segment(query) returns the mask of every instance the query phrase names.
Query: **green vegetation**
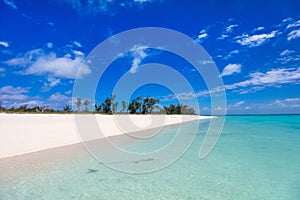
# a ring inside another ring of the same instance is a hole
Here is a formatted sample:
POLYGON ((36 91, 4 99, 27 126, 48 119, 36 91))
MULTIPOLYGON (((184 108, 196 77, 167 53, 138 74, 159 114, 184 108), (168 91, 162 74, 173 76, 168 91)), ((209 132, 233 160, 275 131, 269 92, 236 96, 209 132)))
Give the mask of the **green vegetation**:
MULTIPOLYGON (((76 113, 93 113, 112 114, 117 113, 118 104, 115 100, 117 95, 113 94, 111 96, 106 98, 103 103, 99 103, 95 102, 94 106, 94 110, 92 112, 89 108, 91 101, 87 99, 76 98, 76 100, 74 103, 76 109, 72 110, 70 105, 65 105, 62 110, 57 110, 50 108, 47 106, 42 106, 44 107, 37 106, 29 108, 27 104, 22 105, 17 108, 12 107, 12 108, 7 109, 3 107, 0 101, 0 112, 15 113, 76 113)), ((157 105, 160 101, 148 96, 144 98, 140 96, 135 98, 134 98, 128 103, 123 100, 122 103, 122 107, 119 114, 123 113, 138 114, 166 114, 170 115, 175 114, 181 114, 194 115, 196 110, 186 105, 182 104, 171 104, 168 106, 163 106, 163 108, 157 105)))
POLYGON ((167 114, 169 115, 176 114, 180 114, 193 115, 195 114, 195 110, 192 108, 188 106, 183 104, 179 104, 175 105, 176 104, 172 104, 168 107, 164 106, 164 108, 167 114))
POLYGON ((0 109, 0 112, 13 113, 62 113, 62 111, 53 109, 46 106, 40 107, 42 106, 37 106, 29 108, 27 104, 24 104, 17 108, 13 107, 12 107, 8 109, 4 108, 0 109))

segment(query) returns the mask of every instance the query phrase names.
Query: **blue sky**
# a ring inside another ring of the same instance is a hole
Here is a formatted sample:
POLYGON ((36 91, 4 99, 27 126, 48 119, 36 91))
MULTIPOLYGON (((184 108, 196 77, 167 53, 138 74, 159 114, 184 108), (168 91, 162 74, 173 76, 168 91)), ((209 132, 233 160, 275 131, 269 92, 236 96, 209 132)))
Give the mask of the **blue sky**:
MULTIPOLYGON (((119 1, 111 0, 96 0, 92 1, 68 0, 39 1, 29 0, 20 1, 14 0, 1 0, 0 6, 0 100, 4 107, 17 107, 23 104, 31 106, 40 105, 48 105, 54 108, 60 109, 66 104, 71 102, 73 85, 80 65, 91 51, 101 42, 117 33, 139 27, 162 27, 178 31, 190 37, 205 48, 214 61, 220 72, 226 90, 227 100, 227 114, 249 114, 300 113, 300 1, 294 1, 221 1, 212 1, 132 0, 119 1)), ((112 86, 123 73, 130 72, 135 73, 139 66, 148 62, 159 62, 173 67, 189 79, 193 86, 200 104, 201 114, 209 113, 210 107, 210 97, 205 84, 197 84, 200 78, 195 76, 188 63, 170 54, 156 50, 150 50, 137 45, 132 50, 131 54, 121 57, 113 63, 103 80, 104 86, 101 91, 97 91, 97 101, 101 101, 111 93, 112 86)), ((185 99, 188 105, 190 97, 189 91, 174 94, 166 88, 153 85, 149 85, 138 89, 133 95, 149 95, 161 99, 161 104, 168 104, 176 102, 176 95, 185 99)), ((82 71, 81 76, 88 76, 91 72, 87 64, 82 71)))

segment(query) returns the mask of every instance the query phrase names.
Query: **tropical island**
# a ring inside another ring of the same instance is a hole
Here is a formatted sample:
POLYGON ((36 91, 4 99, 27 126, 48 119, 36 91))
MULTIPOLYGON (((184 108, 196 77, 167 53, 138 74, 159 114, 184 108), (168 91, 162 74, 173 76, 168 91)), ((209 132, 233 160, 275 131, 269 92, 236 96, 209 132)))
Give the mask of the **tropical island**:
POLYGON ((171 105, 160 107, 162 106, 156 105, 161 101, 148 96, 144 98, 141 96, 134 98, 128 103, 124 100, 120 103, 122 103, 122 108, 118 111, 119 102, 116 101, 116 94, 112 94, 103 101, 105 102, 98 103, 95 101, 94 105, 94 110, 90 109, 91 100, 87 99, 80 98, 76 98, 73 106, 75 109, 73 110, 71 105, 67 104, 61 109, 56 109, 52 108, 47 105, 43 106, 38 106, 30 107, 26 104, 20 106, 16 108, 15 107, 7 108, 3 107, 0 101, 0 112, 9 113, 55 113, 59 114, 72 113, 78 113, 108 114, 110 115, 115 114, 163 114, 172 115, 176 114, 191 115, 196 115, 195 109, 187 105, 181 103, 175 104, 169 104, 171 105))

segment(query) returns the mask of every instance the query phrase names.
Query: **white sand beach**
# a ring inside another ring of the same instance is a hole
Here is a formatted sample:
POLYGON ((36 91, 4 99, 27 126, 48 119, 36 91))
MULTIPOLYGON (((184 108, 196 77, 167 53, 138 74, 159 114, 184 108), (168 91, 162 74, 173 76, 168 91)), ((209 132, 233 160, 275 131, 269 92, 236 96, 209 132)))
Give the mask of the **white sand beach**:
MULTIPOLYGON (((81 142, 81 140, 76 127, 76 121, 73 114, 8 114, 0 113, 0 158, 8 157, 30 153, 53 148, 79 143, 81 142)), ((208 116, 184 115, 93 115, 95 118, 97 123, 103 134, 98 137, 92 139, 98 139, 122 134, 132 132, 140 131, 187 122, 212 118, 208 116)))

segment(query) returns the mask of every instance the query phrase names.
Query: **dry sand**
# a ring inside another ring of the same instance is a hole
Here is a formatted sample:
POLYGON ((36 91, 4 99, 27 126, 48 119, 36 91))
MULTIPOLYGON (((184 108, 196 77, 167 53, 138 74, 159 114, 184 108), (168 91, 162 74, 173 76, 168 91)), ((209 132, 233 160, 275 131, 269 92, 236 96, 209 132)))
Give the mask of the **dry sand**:
POLYGON ((89 139, 100 139, 104 137, 108 137, 146 130, 198 120, 208 119, 212 117, 207 116, 185 115, 84 115, 62 114, 2 114, 0 116, 0 158, 15 156, 68 145, 79 143, 83 140, 78 133, 78 123, 81 127, 85 124, 81 122, 85 120, 95 120, 99 129, 103 133, 89 139), (80 123, 77 120, 81 120, 80 123))

